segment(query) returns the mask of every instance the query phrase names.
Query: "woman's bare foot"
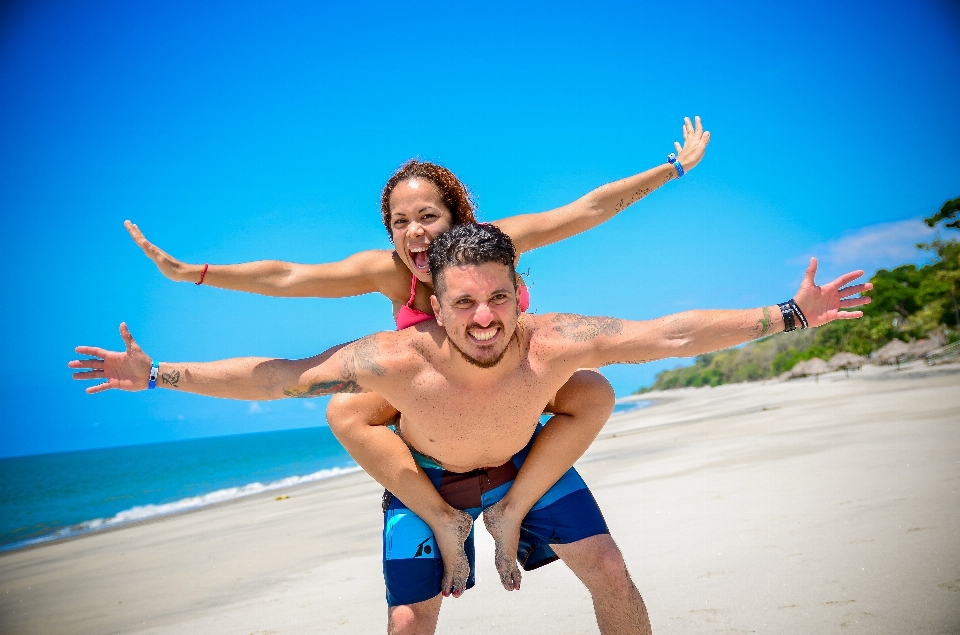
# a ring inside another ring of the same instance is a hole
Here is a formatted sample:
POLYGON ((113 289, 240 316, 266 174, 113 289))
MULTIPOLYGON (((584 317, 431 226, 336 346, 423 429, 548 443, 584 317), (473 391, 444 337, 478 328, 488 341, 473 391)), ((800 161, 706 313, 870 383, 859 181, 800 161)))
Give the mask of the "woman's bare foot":
POLYGON ((454 509, 454 514, 439 527, 431 527, 434 531, 434 537, 443 562, 443 578, 441 586, 441 592, 444 597, 450 596, 459 597, 465 591, 470 572, 469 562, 465 553, 464 544, 468 538, 473 524, 473 520, 469 513, 454 509))
POLYGON ((495 541, 495 566, 500 576, 503 587, 509 591, 520 589, 521 574, 516 560, 520 534, 520 518, 516 519, 511 518, 506 505, 506 498, 486 509, 483 514, 485 526, 495 541))

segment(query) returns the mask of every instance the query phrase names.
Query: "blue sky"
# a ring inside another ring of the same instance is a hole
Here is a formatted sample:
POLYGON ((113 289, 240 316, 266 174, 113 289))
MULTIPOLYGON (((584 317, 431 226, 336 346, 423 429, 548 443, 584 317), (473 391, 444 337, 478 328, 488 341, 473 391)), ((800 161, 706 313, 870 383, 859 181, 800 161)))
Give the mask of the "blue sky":
MULTIPOLYGON (((858 266, 869 270, 922 258, 911 246, 926 235, 917 221, 960 193, 960 134, 955 116, 960 93, 960 10, 945 2, 827 3, 449 3, 37 2, 5 3, 0 12, 0 280, 4 299, 0 325, 7 362, 0 371, 0 457, 322 424, 325 402, 236 403, 161 392, 86 396, 65 368, 78 343, 118 348, 117 324, 125 319, 149 355, 168 360, 206 360, 239 355, 304 356, 392 324, 387 300, 373 296, 335 300, 266 298, 166 281, 128 239, 121 222, 134 219, 154 242, 186 261, 223 263, 268 258, 313 262, 339 259, 361 249, 389 246, 377 212, 380 188, 397 165, 413 156, 440 161, 473 189, 485 220, 560 206, 601 184, 655 166, 670 152, 684 116, 699 114, 714 136, 702 165, 594 231, 527 255, 535 311, 567 311, 642 319, 691 308, 746 307, 783 301, 793 294, 809 254, 821 255, 824 278, 858 266)), ((677 360, 606 370, 619 394, 628 394, 677 360)))

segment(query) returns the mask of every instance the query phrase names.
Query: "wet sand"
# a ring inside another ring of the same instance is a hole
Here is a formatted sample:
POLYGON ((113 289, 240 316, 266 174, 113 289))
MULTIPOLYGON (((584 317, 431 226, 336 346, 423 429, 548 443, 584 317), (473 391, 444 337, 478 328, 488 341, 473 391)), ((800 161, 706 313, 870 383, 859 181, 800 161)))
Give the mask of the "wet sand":
MULTIPOLYGON (((960 363, 931 368, 916 363, 899 370, 874 368, 782 383, 748 384, 653 393, 654 407, 615 416, 577 466, 595 494, 648 607, 655 633, 960 633, 960 363)), ((122 528, 0 555, 0 632, 5 634, 128 633, 159 634, 385 633, 386 613, 380 564, 381 490, 366 474, 358 473, 122 528)), ((458 600, 444 600, 438 633, 597 633, 591 602, 584 588, 561 562, 524 574, 522 591, 503 592, 493 568, 493 544, 478 526, 478 585, 458 600)))

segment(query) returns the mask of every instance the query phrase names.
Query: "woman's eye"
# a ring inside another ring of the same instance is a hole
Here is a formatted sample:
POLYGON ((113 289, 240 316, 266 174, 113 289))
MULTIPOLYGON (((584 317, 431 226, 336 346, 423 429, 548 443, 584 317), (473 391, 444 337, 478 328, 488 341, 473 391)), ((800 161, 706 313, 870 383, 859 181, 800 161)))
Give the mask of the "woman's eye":
POLYGON ((399 227, 406 224, 408 222, 404 219, 399 219, 395 221, 394 222, 394 227, 399 227))

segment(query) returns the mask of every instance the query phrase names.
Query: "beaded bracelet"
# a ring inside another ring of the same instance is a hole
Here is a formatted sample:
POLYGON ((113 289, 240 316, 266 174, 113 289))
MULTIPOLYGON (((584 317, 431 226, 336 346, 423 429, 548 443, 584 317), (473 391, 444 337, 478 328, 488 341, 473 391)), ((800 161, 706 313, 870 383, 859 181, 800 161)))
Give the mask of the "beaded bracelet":
POLYGON ((673 165, 677 172, 679 178, 684 175, 685 171, 680 161, 679 161, 674 153, 670 153, 667 158, 668 162, 673 165))
POLYGON ((152 363, 150 373, 148 384, 148 389, 156 389, 156 383, 159 372, 159 361, 154 360, 152 363))

